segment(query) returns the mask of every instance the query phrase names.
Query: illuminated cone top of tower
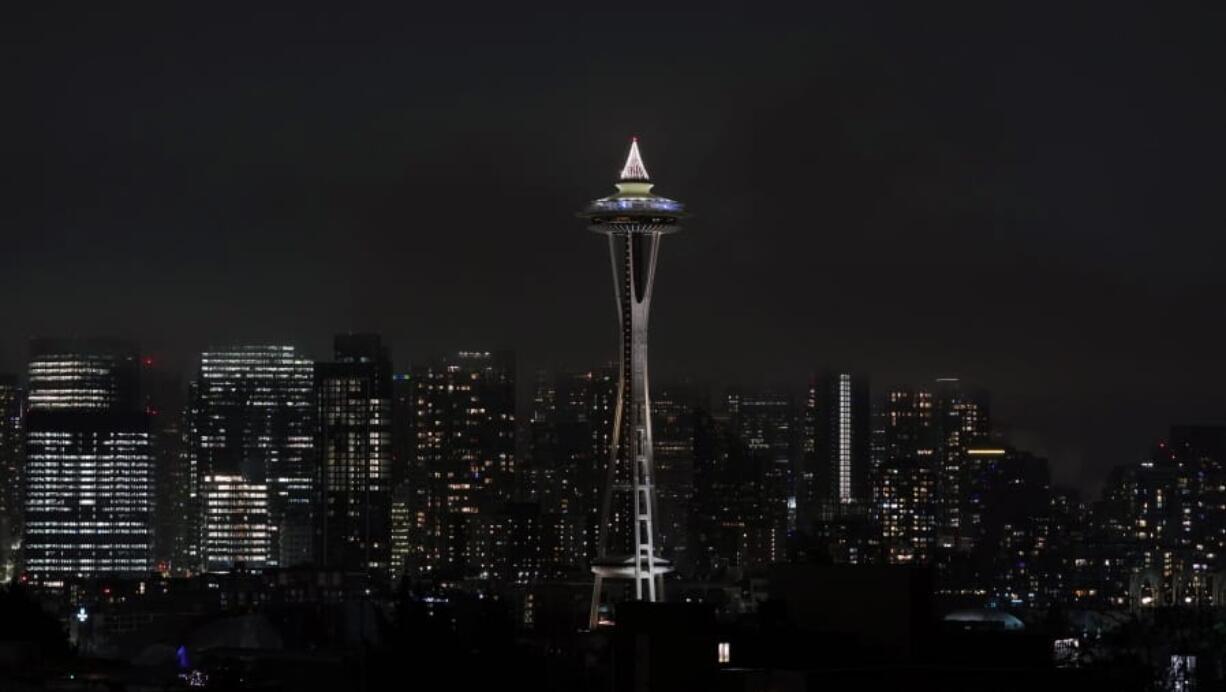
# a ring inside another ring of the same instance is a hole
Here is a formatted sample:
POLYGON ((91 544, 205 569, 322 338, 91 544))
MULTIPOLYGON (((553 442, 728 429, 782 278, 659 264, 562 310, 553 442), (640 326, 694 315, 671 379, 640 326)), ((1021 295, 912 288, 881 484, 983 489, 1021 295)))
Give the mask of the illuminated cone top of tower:
POLYGON ((653 187, 639 149, 637 138, 632 138, 629 151, 616 186, 617 192, 607 197, 594 200, 578 215, 589 220, 589 230, 604 233, 673 232, 680 230, 679 221, 687 216, 684 207, 680 202, 660 196, 652 192, 653 187))
POLYGON ((649 182, 650 178, 641 157, 639 150, 637 137, 633 137, 631 141, 631 146, 620 176, 620 182, 649 182))

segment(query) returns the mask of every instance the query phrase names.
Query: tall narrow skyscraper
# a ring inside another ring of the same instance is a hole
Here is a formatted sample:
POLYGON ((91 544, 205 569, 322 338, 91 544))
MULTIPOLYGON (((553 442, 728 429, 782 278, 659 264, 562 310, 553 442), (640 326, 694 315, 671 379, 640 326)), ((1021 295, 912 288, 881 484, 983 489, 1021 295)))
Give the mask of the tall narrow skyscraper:
POLYGON ((15 375, 0 375, 0 583, 6 583, 15 577, 17 548, 20 544, 22 517, 22 475, 24 464, 25 390, 18 385, 15 375))
POLYGON ((335 337, 335 363, 317 363, 315 370, 321 491, 318 560, 324 566, 365 571, 380 578, 389 577, 391 496, 390 477, 392 458, 392 374, 390 358, 378 334, 346 334, 335 337))
POLYGON ((696 398, 688 387, 677 386, 661 391, 652 403, 654 448, 657 476, 657 505, 660 511, 656 519, 658 544, 656 553, 670 560, 681 574, 692 572, 693 561, 689 558, 691 531, 690 517, 694 484, 694 430, 693 423, 696 398))
POLYGON ((418 487, 425 479, 419 477, 410 482, 410 477, 414 471, 413 461, 416 457, 415 399, 416 389, 412 376, 406 372, 392 374, 392 457, 388 481, 391 487, 389 505, 389 575, 394 582, 403 577, 413 559, 420 561, 421 542, 416 540, 419 536, 418 523, 414 513, 418 506, 416 502, 418 487))
POLYGON ((592 201, 580 214, 591 230, 608 236, 621 332, 620 377, 609 462, 605 473, 597 556, 592 567, 595 577, 590 619, 592 628, 598 623, 604 579, 633 579, 635 600, 657 601, 662 599, 663 575, 672 569, 670 562, 657 555, 655 547, 655 506, 653 450, 647 359, 649 309, 661 236, 680 230, 680 220, 686 216, 682 203, 655 195, 635 138, 632 143, 614 195, 592 201))
POLYGON ((871 496, 870 442, 871 432, 871 406, 868 381, 865 376, 846 372, 831 371, 814 378, 810 384, 804 415, 803 459, 797 484, 800 528, 809 531, 815 521, 828 521, 836 517, 864 509, 871 496))
POLYGON ((880 463, 875 480, 874 494, 880 522, 883 554, 886 561, 895 564, 927 564, 936 545, 938 456, 939 436, 934 414, 933 395, 930 391, 899 387, 889 390, 878 413, 881 417, 880 463))
MULTIPOLYGON (((618 390, 618 374, 614 365, 610 364, 567 377, 559 391, 559 406, 566 420, 575 424, 574 434, 585 436, 587 443, 576 445, 571 461, 575 468, 584 518, 584 556, 596 556, 599 539, 601 501, 604 471, 611 453, 613 425, 618 390)), ((590 562, 585 558, 583 564, 590 562)))
POLYGON ((944 548, 959 548, 968 549, 973 541, 973 533, 966 530, 963 516, 968 510, 967 504, 971 501, 970 485, 981 470, 977 468, 978 459, 966 456, 966 448, 988 441, 990 433, 988 395, 985 391, 965 388, 958 378, 946 377, 937 379, 934 391, 934 423, 938 429, 937 466, 937 484, 938 506, 937 543, 944 548))
POLYGON ((191 484, 187 476, 185 440, 183 421, 186 402, 186 391, 180 373, 166 368, 158 359, 145 354, 141 360, 140 390, 144 409, 149 418, 150 443, 154 461, 154 493, 155 497, 154 530, 154 564, 160 570, 182 573, 191 566, 177 559, 184 555, 189 541, 191 507, 188 494, 191 484))
POLYGON ((25 521, 23 549, 25 572, 32 580, 51 584, 69 578, 142 574, 151 570, 153 485, 148 419, 139 397, 138 355, 133 345, 109 340, 37 339, 31 343, 24 496, 25 521))

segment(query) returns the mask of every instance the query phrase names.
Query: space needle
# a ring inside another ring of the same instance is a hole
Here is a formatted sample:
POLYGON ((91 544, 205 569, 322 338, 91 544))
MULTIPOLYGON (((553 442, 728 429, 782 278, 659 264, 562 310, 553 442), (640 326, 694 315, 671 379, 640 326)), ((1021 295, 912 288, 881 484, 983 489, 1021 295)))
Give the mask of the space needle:
POLYGON ((680 230, 680 222, 686 215, 682 203, 655 194, 635 137, 613 194, 593 201, 578 215, 588 221, 589 230, 607 235, 621 330, 620 371, 609 457, 602 490, 597 556, 593 562, 594 584, 589 627, 597 627, 606 580, 632 580, 635 600, 654 602, 663 600, 663 576, 672 570, 672 563, 656 554, 654 517, 656 508, 650 400, 648 378, 648 317, 661 237, 680 230))

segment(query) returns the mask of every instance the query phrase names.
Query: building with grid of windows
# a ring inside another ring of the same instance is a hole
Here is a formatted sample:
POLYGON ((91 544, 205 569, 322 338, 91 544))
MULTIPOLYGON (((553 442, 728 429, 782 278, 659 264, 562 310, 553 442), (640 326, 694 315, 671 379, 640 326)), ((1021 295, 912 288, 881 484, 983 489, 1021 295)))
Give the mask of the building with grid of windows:
POLYGON ((871 497, 871 408, 868 379, 864 375, 832 371, 815 378, 810 383, 803 419, 802 461, 797 479, 798 508, 801 528, 808 531, 817 521, 826 521, 851 513, 867 504, 871 497))
POLYGON ((414 528, 416 524, 413 513, 413 496, 408 484, 398 484, 392 491, 389 503, 389 575, 394 582, 404 576, 414 554, 414 528))
POLYGON ((471 562, 472 540, 476 531, 475 517, 499 512, 513 496, 515 472, 515 367, 512 353, 465 352, 425 367, 415 368, 411 377, 414 441, 408 481, 412 494, 409 513, 414 524, 409 528, 412 556, 410 570, 422 573, 463 573, 471 562))
POLYGON ((266 563, 270 566, 293 566, 314 561, 315 513, 317 503, 314 382, 314 363, 288 345, 249 345, 203 352, 198 373, 191 387, 187 420, 189 475, 192 486, 189 494, 196 511, 194 561, 203 566, 202 542, 223 529, 213 524, 230 520, 231 514, 208 515, 203 512, 203 480, 211 476, 241 477, 246 483, 267 488, 270 537, 266 563))
POLYGON ((966 388, 958 378, 946 377, 937 379, 934 388, 934 422, 938 430, 937 449, 937 491, 939 495, 937 541, 944 548, 971 549, 975 538, 974 533, 967 525, 966 515, 972 496, 971 487, 978 472, 975 457, 967 457, 966 450, 975 445, 989 442, 990 426, 988 397, 985 392, 966 388))
POLYGON ((335 337, 335 362, 317 364, 315 369, 321 496, 318 560, 325 567, 360 568, 383 577, 391 568, 391 472, 393 449, 392 407, 393 398, 391 361, 378 335, 346 334, 335 337))
POLYGON ((259 571, 268 565, 271 549, 271 532, 269 522, 269 497, 267 484, 250 483, 242 475, 208 475, 203 478, 201 484, 202 508, 205 519, 201 545, 203 568, 207 572, 259 571))
POLYGON ((29 365, 29 408, 25 432, 24 500, 24 538, 22 547, 25 574, 34 581, 53 584, 69 578, 141 574, 151 570, 153 486, 148 418, 139 399, 139 360, 134 345, 111 340, 37 339, 32 342, 29 365))
POLYGON ((879 446, 880 459, 875 482, 874 494, 885 561, 898 564, 926 564, 931 557, 936 541, 938 503, 937 490, 938 470, 938 432, 934 412, 934 397, 930 391, 896 387, 887 393, 880 411, 879 433, 882 437, 879 446))

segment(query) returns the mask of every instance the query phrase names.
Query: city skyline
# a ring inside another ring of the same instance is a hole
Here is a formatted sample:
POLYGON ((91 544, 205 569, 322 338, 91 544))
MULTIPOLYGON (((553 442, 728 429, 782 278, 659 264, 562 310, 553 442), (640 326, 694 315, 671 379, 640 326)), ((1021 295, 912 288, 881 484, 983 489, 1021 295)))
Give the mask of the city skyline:
POLYGON ((1226 689, 1226 278, 1226 167, 1226 6, 855 3, 656 2, 599 6, 571 2, 353 5, 20 5, 0 21, 0 296, 0 689, 447 690, 939 690, 1169 692, 1226 689))
MULTIPOLYGON (((1062 485, 1075 488, 1089 496, 1097 496, 1117 466, 1137 463, 1146 457, 1145 451, 1165 441, 1170 425, 1220 425, 1226 422, 1209 415, 1193 415, 1144 422, 1145 433, 1133 435, 1136 442, 1123 457, 1110 457, 1108 467, 1079 474, 1062 472, 1060 454, 1048 452, 1054 445, 1042 434, 1019 426, 1009 415, 1018 410, 1018 403, 989 382, 958 376, 951 372, 921 373, 914 377, 887 378, 870 368, 859 372, 873 381, 872 403, 877 405, 888 387, 936 386, 943 381, 961 381, 980 390, 992 393, 994 424, 1001 434, 1052 462, 1053 479, 1062 485)), ((268 339, 234 339, 227 342, 215 341, 201 351, 185 356, 188 364, 178 367, 179 358, 165 358, 163 353, 151 354, 141 348, 142 343, 129 339, 116 339, 113 334, 80 336, 44 335, 32 337, 28 343, 58 339, 95 340, 130 343, 162 373, 177 381, 189 377, 199 366, 201 357, 211 352, 248 348, 290 348, 301 352, 305 362, 323 364, 329 361, 332 342, 340 335, 359 336, 372 332, 340 332, 328 337, 318 353, 296 341, 268 339)), ((839 369, 835 364, 818 364, 806 371, 797 371, 792 377, 755 381, 751 379, 718 380, 691 373, 656 375, 652 391, 666 391, 675 386, 697 387, 707 392, 710 401, 716 402, 727 392, 741 390, 767 394, 778 393, 802 398, 813 377, 839 369)), ((431 363, 450 354, 477 351, 495 351, 513 354, 518 370, 556 376, 583 372, 615 364, 615 356, 562 367, 524 367, 526 359, 518 349, 469 344, 465 347, 424 353, 414 358, 391 357, 398 373, 407 374, 415 367, 431 363)), ((526 377, 516 382, 516 405, 526 411, 531 410, 532 382, 526 377)), ((14 377, 23 385, 27 376, 25 365, 21 364, 13 371, 0 370, 0 374, 14 377)), ((396 353, 395 344, 387 344, 389 352, 396 353)), ((185 384, 177 394, 186 394, 185 384)))

